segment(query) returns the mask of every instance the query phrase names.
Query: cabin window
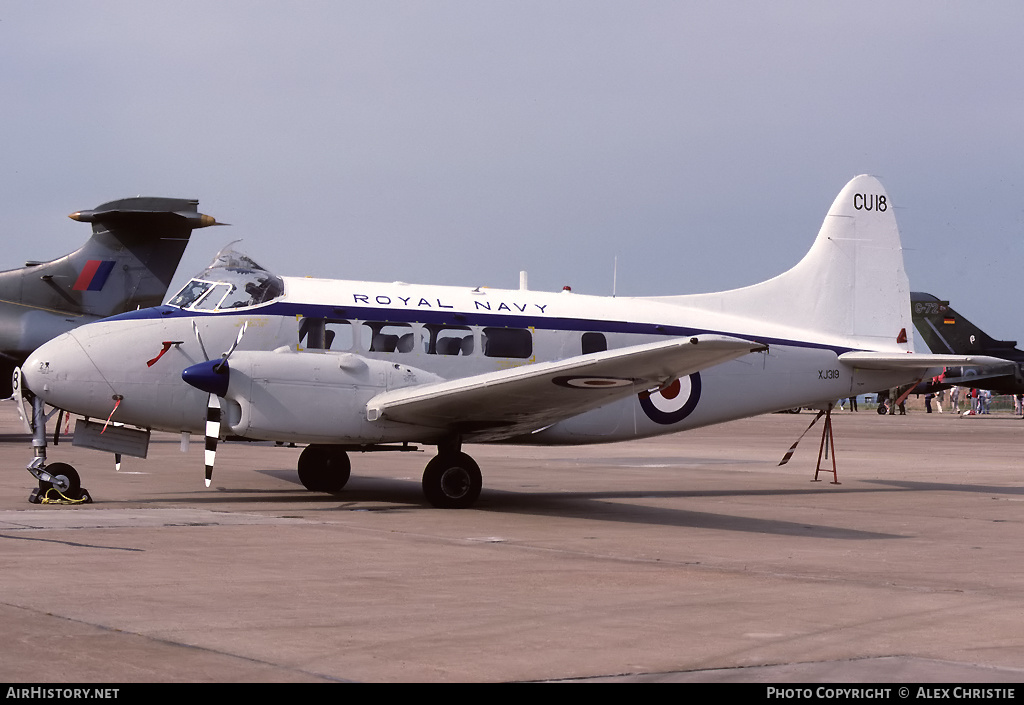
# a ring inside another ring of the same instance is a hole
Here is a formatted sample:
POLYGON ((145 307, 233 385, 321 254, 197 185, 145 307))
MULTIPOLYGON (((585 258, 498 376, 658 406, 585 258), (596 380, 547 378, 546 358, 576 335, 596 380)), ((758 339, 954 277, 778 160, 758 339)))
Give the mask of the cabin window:
POLYGON ((601 333, 587 332, 582 335, 581 343, 582 349, 582 354, 586 354, 605 351, 608 349, 605 335, 601 333))
POLYGON ((378 322, 369 321, 363 323, 361 327, 361 341, 364 348, 370 352, 397 352, 402 353, 413 352, 415 341, 413 328, 410 324, 402 323, 378 322))
POLYGON ((467 356, 473 353, 475 344, 472 330, 468 327, 463 326, 426 325, 425 329, 429 337, 424 340, 425 351, 430 354, 457 356, 467 356))
POLYGON ((352 349, 354 342, 354 336, 353 327, 350 321, 329 319, 325 321, 325 348, 330 350, 341 351, 346 351, 352 349))
POLYGON ((532 333, 529 329, 506 328, 484 328, 482 337, 484 355, 490 357, 529 358, 532 354, 532 333))
POLYGON ((354 336, 352 323, 346 320, 315 318, 301 318, 299 324, 299 346, 308 349, 322 349, 340 351, 352 349, 354 336))

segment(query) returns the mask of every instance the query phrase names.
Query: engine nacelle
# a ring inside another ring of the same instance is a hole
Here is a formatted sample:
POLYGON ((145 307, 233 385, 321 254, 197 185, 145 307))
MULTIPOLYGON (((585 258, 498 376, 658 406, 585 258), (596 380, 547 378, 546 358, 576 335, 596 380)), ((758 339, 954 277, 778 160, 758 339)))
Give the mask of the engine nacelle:
POLYGON ((437 431, 393 422, 367 420, 366 405, 371 398, 386 390, 442 381, 437 375, 394 362, 368 358, 353 354, 327 351, 295 351, 287 347, 274 351, 236 351, 228 360, 227 383, 223 398, 224 423, 234 435, 254 439, 330 443, 369 443, 403 441, 425 442, 437 437, 437 431))

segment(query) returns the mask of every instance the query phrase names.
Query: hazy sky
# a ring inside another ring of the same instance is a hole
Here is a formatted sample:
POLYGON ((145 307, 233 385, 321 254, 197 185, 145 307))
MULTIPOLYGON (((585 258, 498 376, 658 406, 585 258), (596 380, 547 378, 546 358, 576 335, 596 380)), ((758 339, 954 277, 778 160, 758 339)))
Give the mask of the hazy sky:
POLYGON ((0 0, 0 114, 3 126, 0 201, 5 212, 2 269, 64 254, 86 239, 89 227, 66 219, 68 213, 134 194, 198 198, 201 210, 233 226, 196 232, 175 283, 202 269, 227 241, 242 238, 240 249, 279 274, 515 288, 524 269, 533 288, 611 294, 616 256, 619 295, 687 293, 733 288, 761 281, 792 267, 808 249, 834 196, 860 172, 878 175, 896 206, 912 289, 935 293, 997 338, 1024 339, 1024 319, 1016 309, 1024 272, 1024 2, 705 2, 528 0, 316 2, 117 2, 0 0))

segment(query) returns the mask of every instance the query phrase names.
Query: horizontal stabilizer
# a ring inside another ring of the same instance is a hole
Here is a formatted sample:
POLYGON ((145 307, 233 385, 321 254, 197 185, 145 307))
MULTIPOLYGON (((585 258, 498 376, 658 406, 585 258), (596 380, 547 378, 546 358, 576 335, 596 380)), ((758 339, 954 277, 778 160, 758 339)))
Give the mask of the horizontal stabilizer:
POLYGON ((197 211, 198 201, 193 200, 147 197, 142 197, 109 202, 95 209, 80 211, 70 214, 69 218, 81 222, 96 223, 111 227, 126 226, 133 223, 144 224, 148 219, 157 222, 164 221, 171 223, 178 221, 180 227, 189 230, 224 224, 217 222, 215 218, 197 211))
POLYGON ((866 352, 849 352, 839 355, 839 361, 860 369, 881 370, 922 370, 945 367, 972 367, 990 373, 995 373, 1008 369, 1012 371, 1014 365, 1006 360, 982 355, 957 355, 935 354, 866 352))
POLYGON ((501 440, 524 434, 628 396, 664 386, 679 378, 750 353, 766 350, 766 346, 749 340, 708 335, 635 346, 579 356, 559 361, 540 363, 449 381, 389 391, 376 396, 367 403, 367 417, 370 421, 381 419, 451 430, 474 442, 501 440))

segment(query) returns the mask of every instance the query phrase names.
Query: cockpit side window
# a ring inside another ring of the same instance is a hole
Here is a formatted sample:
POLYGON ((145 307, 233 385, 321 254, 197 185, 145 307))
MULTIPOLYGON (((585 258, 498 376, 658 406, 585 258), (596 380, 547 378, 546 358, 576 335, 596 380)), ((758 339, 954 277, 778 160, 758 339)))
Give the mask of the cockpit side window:
POLYGON ((167 301, 167 305, 209 311, 215 311, 242 308, 259 305, 280 297, 284 292, 284 284, 281 278, 264 269, 250 259, 231 250, 230 246, 220 252, 208 268, 193 279, 176 295, 167 301), (205 293, 215 286, 213 292, 205 293))
POLYGON ((221 300, 228 292, 230 288, 230 284, 222 283, 214 286, 199 300, 195 303, 193 307, 198 310, 214 310, 222 307, 220 305, 221 300))
POLYGON ((191 281, 176 295, 168 301, 168 305, 207 311, 233 309, 253 306, 275 299, 283 293, 283 284, 279 278, 272 276, 252 280, 242 279, 237 282, 212 282, 195 279, 191 281))
POLYGON ((251 305, 251 296, 242 289, 233 283, 228 293, 220 303, 219 308, 224 309, 240 308, 251 305))
POLYGON ((193 279, 180 290, 173 298, 168 301, 169 305, 185 308, 189 307, 214 285, 210 282, 207 282, 195 279, 193 279))
POLYGON ((263 277, 259 277, 254 281, 250 282, 245 285, 245 291, 250 297, 250 303, 247 305, 256 305, 273 299, 279 296, 283 293, 283 285, 278 277, 274 276, 267 276, 263 277))

